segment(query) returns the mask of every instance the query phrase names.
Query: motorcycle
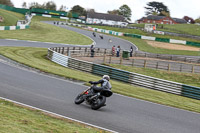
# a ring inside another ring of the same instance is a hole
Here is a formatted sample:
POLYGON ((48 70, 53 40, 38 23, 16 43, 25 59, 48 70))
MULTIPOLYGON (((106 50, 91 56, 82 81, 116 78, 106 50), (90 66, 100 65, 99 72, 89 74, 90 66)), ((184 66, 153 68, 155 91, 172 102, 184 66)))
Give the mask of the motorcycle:
POLYGON ((92 88, 94 85, 85 90, 76 97, 74 102, 76 103, 74 104, 80 104, 84 102, 85 100, 86 104, 87 104, 91 106, 91 109, 96 110, 97 110, 102 107, 105 106, 106 101, 106 97, 110 97, 113 94, 111 90, 106 90, 104 89, 99 92, 95 92, 92 88))

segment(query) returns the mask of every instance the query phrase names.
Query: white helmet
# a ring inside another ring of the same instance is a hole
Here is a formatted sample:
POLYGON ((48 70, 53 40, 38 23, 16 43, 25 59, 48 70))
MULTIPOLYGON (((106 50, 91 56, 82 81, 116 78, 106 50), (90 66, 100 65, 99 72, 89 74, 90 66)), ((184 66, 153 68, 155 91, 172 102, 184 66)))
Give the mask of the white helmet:
POLYGON ((107 79, 109 82, 110 78, 108 75, 105 75, 104 74, 103 79, 107 79))

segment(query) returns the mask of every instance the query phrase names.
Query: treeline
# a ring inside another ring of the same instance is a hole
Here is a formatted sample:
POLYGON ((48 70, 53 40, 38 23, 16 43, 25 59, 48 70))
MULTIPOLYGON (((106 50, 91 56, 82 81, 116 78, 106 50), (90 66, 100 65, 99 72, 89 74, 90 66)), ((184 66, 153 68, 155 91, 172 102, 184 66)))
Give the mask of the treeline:
POLYGON ((14 7, 14 4, 9 0, 0 0, 0 4, 6 5, 9 6, 14 7))

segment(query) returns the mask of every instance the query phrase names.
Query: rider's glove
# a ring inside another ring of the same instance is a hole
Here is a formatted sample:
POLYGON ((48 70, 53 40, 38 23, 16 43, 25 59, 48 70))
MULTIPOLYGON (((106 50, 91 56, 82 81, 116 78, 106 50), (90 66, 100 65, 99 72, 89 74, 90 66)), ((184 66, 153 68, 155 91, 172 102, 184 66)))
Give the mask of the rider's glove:
POLYGON ((93 81, 89 81, 90 84, 93 84, 93 81))

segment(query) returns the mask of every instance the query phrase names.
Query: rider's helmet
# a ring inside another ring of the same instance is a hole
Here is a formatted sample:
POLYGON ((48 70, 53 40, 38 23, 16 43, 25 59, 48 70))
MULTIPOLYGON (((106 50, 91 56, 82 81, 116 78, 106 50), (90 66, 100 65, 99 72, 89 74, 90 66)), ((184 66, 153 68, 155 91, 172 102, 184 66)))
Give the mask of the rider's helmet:
POLYGON ((105 75, 104 74, 103 79, 105 79, 109 81, 110 79, 111 78, 107 75, 105 75))

